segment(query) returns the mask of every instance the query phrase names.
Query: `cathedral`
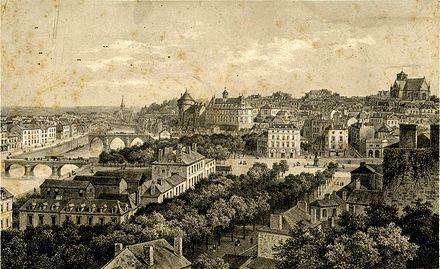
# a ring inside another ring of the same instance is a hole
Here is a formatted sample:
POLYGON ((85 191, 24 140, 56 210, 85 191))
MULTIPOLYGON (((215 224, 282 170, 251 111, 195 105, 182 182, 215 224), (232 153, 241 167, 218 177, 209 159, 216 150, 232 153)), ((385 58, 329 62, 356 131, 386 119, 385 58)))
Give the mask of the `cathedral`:
POLYGON ((408 78, 408 75, 402 71, 397 75, 394 84, 390 88, 390 97, 397 98, 401 100, 413 101, 414 100, 429 100, 430 96, 430 84, 426 81, 425 77, 421 78, 408 78))

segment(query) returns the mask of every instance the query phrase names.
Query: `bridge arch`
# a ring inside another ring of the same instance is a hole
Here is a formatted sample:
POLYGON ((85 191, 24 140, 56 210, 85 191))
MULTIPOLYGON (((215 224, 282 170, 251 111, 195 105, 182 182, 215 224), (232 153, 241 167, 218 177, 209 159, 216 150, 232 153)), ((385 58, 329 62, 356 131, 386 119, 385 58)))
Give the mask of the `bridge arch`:
POLYGON ((40 176, 38 175, 50 176, 52 167, 50 165, 43 163, 36 163, 31 165, 30 172, 31 175, 35 175, 40 176))
POLYGON ((145 143, 144 138, 136 137, 133 139, 132 140, 130 144, 130 146, 141 145, 144 143, 145 143))
MULTIPOLYGON (((10 175, 11 171, 14 171, 14 175, 17 168, 23 171, 22 173, 24 176, 25 172, 25 165, 21 163, 9 162, 7 163, 5 163, 5 173, 6 175, 10 175)), ((17 174, 22 174, 19 172, 17 172, 17 174)))
POLYGON ((83 165, 78 164, 74 164, 66 163, 58 166, 55 171, 52 171, 53 175, 56 172, 56 175, 60 177, 65 174, 67 174, 81 167, 83 165), (67 168, 67 173, 66 171, 67 168), (76 168, 73 168, 74 167, 76 168), (71 169, 72 168, 74 169, 71 169))
POLYGON ((119 136, 115 136, 115 137, 110 138, 109 148, 112 149, 118 149, 122 148, 127 147, 126 142, 123 138, 119 136))

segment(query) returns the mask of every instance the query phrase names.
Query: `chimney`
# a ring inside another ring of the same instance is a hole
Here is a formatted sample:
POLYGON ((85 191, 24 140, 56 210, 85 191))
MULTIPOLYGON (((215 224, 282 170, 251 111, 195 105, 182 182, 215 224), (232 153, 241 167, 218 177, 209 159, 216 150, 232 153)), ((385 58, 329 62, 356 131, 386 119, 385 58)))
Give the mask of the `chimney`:
POLYGON ((282 215, 280 214, 271 214, 270 217, 270 229, 277 230, 282 230, 282 215))
POLYGON ((138 187, 135 194, 136 196, 135 202, 138 207, 141 203, 141 194, 140 187, 138 187))
POLYGON ((357 179, 355 181, 355 189, 358 190, 360 189, 360 184, 361 186, 360 182, 360 181, 361 180, 357 179))
POLYGON ((150 267, 154 265, 154 253, 153 246, 150 246, 144 245, 143 248, 145 259, 145 260, 150 267))
POLYGON ((154 180, 156 179, 152 180, 151 188, 150 189, 150 193, 152 196, 155 195, 156 187, 156 180, 154 180))
POLYGON ((187 146, 187 153, 190 154, 191 154, 191 150, 192 151, 190 146, 187 146))
POLYGON ((314 224, 317 222, 317 218, 316 217, 317 211, 316 207, 311 207, 311 223, 314 224))
POLYGON ((174 240, 174 254, 179 257, 183 255, 183 251, 182 247, 183 243, 182 241, 182 237, 175 237, 174 240))
POLYGON ((122 251, 123 245, 122 243, 115 243, 114 246, 114 256, 116 256, 122 251))
POLYGON ((366 165, 366 163, 364 162, 360 162, 360 167, 365 167, 366 165))
POLYGON ((400 124, 400 132, 399 147, 402 148, 417 148, 417 125, 413 124, 400 124))
POLYGON ((161 162, 163 157, 163 149, 159 149, 158 152, 158 161, 161 162))
POLYGON ((178 145, 177 143, 176 156, 176 162, 179 162, 179 164, 182 160, 182 151, 183 145, 179 143, 178 145))
POLYGON ((432 149, 439 151, 439 124, 431 124, 430 127, 430 144, 432 149))
POLYGON ((197 150, 197 143, 192 143, 192 151, 196 152, 197 150))
POLYGON ((335 227, 335 221, 336 217, 334 216, 333 215, 330 219, 330 225, 332 228, 335 227))

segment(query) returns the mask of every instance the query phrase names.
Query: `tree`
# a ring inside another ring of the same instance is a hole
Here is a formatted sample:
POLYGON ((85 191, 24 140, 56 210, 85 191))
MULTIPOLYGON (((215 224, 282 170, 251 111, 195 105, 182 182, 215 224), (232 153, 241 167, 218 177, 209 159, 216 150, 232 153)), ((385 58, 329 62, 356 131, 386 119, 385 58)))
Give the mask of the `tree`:
POLYGON ((197 212, 190 212, 184 216, 180 223, 180 228, 184 231, 190 242, 192 247, 192 253, 196 252, 195 251, 195 244, 209 233, 207 225, 207 222, 204 216, 196 213, 197 212))
POLYGON ((418 247, 416 244, 409 242, 409 237, 402 235, 402 230, 393 223, 391 223, 385 227, 370 227, 366 233, 375 241, 377 250, 379 251, 380 256, 380 260, 378 264, 377 268, 398 269, 407 267, 407 263, 415 258, 418 247))
MULTIPOLYGON (((19 235, 15 235, 7 242, 3 242, 3 237, 2 240, 1 250, 2 255, 1 260, 1 268, 10 268, 21 269, 21 268, 25 269, 29 267, 26 250, 27 249, 27 245, 24 239, 19 235)), ((2 238, 4 233, 2 232, 2 238)))
POLYGON ((193 269, 229 269, 229 264, 225 263, 223 259, 219 258, 212 258, 207 254, 202 254, 195 260, 192 266, 193 269))
POLYGON ((432 268, 433 264, 438 265, 439 261, 439 250, 438 246, 439 238, 439 218, 438 214, 433 214, 431 204, 428 202, 422 203, 421 201, 417 201, 414 207, 405 207, 404 212, 397 224, 402 228, 404 234, 410 236, 410 242, 416 243, 419 247, 416 258, 410 263, 410 268, 432 268))
POLYGON ((208 221, 210 227, 217 232, 218 240, 218 245, 221 246, 221 231, 229 227, 231 221, 235 215, 235 209, 231 207, 232 206, 223 199, 219 199, 213 203, 212 207, 207 211, 206 217, 208 221))
POLYGON ((325 246, 324 234, 320 229, 306 228, 304 223, 300 222, 293 227, 289 232, 290 238, 275 249, 278 253, 275 254, 276 264, 276 268, 285 269, 297 268, 298 269, 315 269, 322 268, 324 260, 325 246))
POLYGON ((380 260, 380 254, 376 246, 377 246, 376 242, 369 235, 362 231, 357 231, 352 235, 343 234, 335 239, 333 243, 328 246, 328 250, 324 257, 328 263, 328 268, 341 269, 373 268, 380 260))
POLYGON ((371 226, 378 226, 382 227, 386 226, 390 223, 394 222, 395 223, 399 220, 398 214, 398 210, 395 206, 387 205, 386 204, 382 202, 383 203, 374 203, 369 206, 366 210, 366 226, 370 227, 371 226))

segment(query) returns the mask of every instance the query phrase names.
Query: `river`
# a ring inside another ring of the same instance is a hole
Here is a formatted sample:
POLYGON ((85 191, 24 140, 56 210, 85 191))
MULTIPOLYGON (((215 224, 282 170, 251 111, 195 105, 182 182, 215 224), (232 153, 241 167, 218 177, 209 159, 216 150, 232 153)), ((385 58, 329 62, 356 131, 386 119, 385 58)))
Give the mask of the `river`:
MULTIPOLYGON (((51 168, 45 165, 37 165, 34 170, 34 176, 24 176, 24 167, 18 165, 14 165, 11 167, 8 177, 5 174, 2 161, 2 171, 0 177, 0 185, 5 188, 15 196, 19 196, 38 188, 45 179, 51 177, 51 168)), ((18 155, 13 158, 36 158, 50 155, 54 155, 68 157, 84 157, 82 158, 98 157, 102 150, 103 146, 101 140, 94 140, 89 148, 88 137, 85 136, 78 139, 68 142, 63 143, 57 146, 42 150, 18 155)), ((62 175, 66 175, 73 170, 78 168, 74 165, 65 165, 61 170, 62 175)), ((123 142, 119 140, 114 140, 110 146, 113 149, 123 147, 123 142)), ((133 132, 133 130, 119 128, 114 132, 133 132)))

